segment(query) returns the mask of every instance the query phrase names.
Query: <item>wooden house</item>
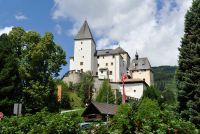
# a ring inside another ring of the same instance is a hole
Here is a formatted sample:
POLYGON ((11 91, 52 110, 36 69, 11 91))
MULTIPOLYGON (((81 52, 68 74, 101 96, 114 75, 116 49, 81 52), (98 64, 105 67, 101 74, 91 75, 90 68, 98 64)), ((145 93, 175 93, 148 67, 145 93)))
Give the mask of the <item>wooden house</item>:
POLYGON ((112 104, 103 103, 95 102, 91 102, 87 107, 83 113, 82 116, 83 117, 85 122, 94 121, 106 121, 107 117, 107 116, 111 117, 116 114, 117 108, 118 105, 112 104))

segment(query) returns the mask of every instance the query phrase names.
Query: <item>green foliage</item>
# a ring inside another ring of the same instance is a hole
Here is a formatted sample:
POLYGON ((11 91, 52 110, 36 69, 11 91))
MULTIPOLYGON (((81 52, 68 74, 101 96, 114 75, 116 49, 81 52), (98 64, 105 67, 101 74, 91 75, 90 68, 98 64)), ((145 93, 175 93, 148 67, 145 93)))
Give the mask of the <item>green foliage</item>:
POLYGON ((161 100, 167 104, 174 104, 176 101, 175 95, 173 91, 169 89, 165 90, 162 92, 162 99, 164 100, 161 100))
POLYGON ((0 100, 0 105, 6 112, 6 114, 10 114, 12 110, 8 107, 13 107, 13 103, 20 102, 24 105, 23 112, 27 112, 32 113, 39 111, 44 107, 47 106, 51 112, 57 109, 56 96, 56 92, 57 88, 55 83, 53 79, 57 76, 61 68, 61 66, 66 64, 65 57, 65 53, 61 47, 55 44, 53 40, 53 36, 51 33, 47 33, 42 37, 36 32, 31 31, 27 32, 23 29, 19 27, 14 27, 7 37, 5 34, 0 37, 0 56, 1 60, 0 71, 0 91, 2 96, 0 100))
POLYGON ((159 133, 163 134, 168 133, 173 133, 177 132, 183 134, 196 134, 199 132, 198 131, 195 127, 195 125, 188 121, 183 120, 176 111, 177 110, 173 107, 165 104, 163 110, 161 110, 157 101, 156 100, 152 100, 148 98, 143 98, 142 100, 133 102, 134 103, 124 104, 118 107, 117 114, 111 120, 111 122, 108 127, 109 128, 101 128, 102 133, 103 132, 107 132, 105 131, 106 129, 108 133, 125 134, 136 134, 134 133, 140 134, 159 133))
POLYGON ((89 72, 82 73, 81 78, 81 80, 79 84, 78 85, 78 95, 81 97, 84 104, 90 102, 92 99, 93 92, 92 88, 93 90, 94 80, 92 74, 92 72, 88 71, 89 72))
POLYGON ((80 107, 84 106, 82 101, 80 97, 79 98, 76 92, 69 92, 70 105, 72 109, 78 108, 82 108, 80 107))
POLYGON ((108 81, 109 80, 104 80, 98 92, 96 99, 97 102, 107 102, 108 100, 108 103, 114 103, 115 101, 115 97, 110 85, 108 81))
POLYGON ((199 109, 200 103, 200 51, 200 35, 199 37, 200 29, 200 25, 199 27, 200 21, 200 0, 193 0, 192 6, 187 12, 185 18, 185 28, 184 33, 185 31, 184 37, 183 37, 181 42, 181 46, 179 49, 180 53, 178 63, 178 67, 176 75, 177 82, 178 92, 179 110, 183 118, 184 118, 191 121, 196 124, 197 127, 200 128, 200 107, 199 109))
POLYGON ((64 134, 68 133, 69 134, 80 133, 81 131, 79 127, 79 123, 82 121, 80 117, 81 116, 76 113, 66 114, 58 114, 50 113, 43 111, 44 112, 39 112, 34 115, 17 116, 13 116, 9 118, 6 117, 1 121, 0 126, 0 133, 8 134, 13 133, 20 133, 24 134, 26 133, 31 134, 35 133, 56 134, 64 134))
POLYGON ((138 108, 136 115, 138 126, 137 130, 138 132, 147 133, 174 133, 175 131, 179 131, 177 132, 181 133, 193 134, 197 133, 196 130, 195 125, 190 122, 185 121, 181 118, 179 116, 174 110, 173 107, 166 105, 165 106, 165 107, 162 111, 160 108, 157 101, 156 100, 152 100, 148 98, 144 98, 138 108))
POLYGON ((0 109, 1 109, 0 111, 7 115, 12 114, 12 112, 13 104, 20 101, 21 97, 21 86, 18 69, 19 68, 17 55, 15 52, 17 49, 17 47, 13 45, 9 38, 6 34, 4 34, 0 36, 0 109))
POLYGON ((157 67, 153 67, 154 78, 155 82, 163 81, 168 82, 166 81, 171 81, 174 77, 175 72, 177 67, 175 66, 161 66, 157 67))
POLYGON ((161 92, 156 88, 152 86, 148 87, 144 92, 144 93, 143 97, 147 97, 153 100, 158 100, 159 101, 161 96, 161 92))
POLYGON ((119 106, 116 114, 111 121, 111 123, 109 127, 111 132, 119 133, 128 134, 134 133, 136 131, 137 123, 135 119, 136 119, 136 114, 135 114, 137 110, 138 106, 138 102, 136 100, 135 102, 127 104, 128 103, 124 104, 123 104, 119 106))

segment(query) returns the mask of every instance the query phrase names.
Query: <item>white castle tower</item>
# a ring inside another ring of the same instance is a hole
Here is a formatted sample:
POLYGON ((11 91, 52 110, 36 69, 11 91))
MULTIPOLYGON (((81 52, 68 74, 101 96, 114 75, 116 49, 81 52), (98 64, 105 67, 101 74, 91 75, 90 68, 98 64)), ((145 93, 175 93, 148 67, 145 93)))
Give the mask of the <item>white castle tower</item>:
POLYGON ((95 63, 96 59, 95 60, 96 48, 95 42, 92 35, 92 34, 88 25, 87 21, 85 21, 77 35, 75 36, 74 41, 74 57, 70 57, 70 71, 83 72, 90 71, 94 74, 96 73, 97 63, 95 63))

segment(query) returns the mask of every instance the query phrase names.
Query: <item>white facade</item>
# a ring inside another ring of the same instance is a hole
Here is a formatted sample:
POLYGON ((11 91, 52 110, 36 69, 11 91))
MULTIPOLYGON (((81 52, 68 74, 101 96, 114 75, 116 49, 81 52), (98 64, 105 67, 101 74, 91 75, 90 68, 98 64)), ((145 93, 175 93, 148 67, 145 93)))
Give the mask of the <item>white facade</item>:
MULTIPOLYGON (((140 99, 143 95, 145 89, 146 90, 147 87, 146 86, 144 83, 128 83, 130 84, 125 84, 125 88, 124 86, 125 90, 125 92, 126 96, 131 97, 136 99, 140 99)), ((122 85, 120 85, 120 89, 121 93, 123 93, 123 89, 122 85)))
POLYGON ((132 71, 131 74, 133 79, 140 79, 145 81, 149 86, 154 84, 153 79, 153 74, 151 70, 135 70, 137 71, 132 71))
POLYGON ((74 57, 70 59, 70 70, 80 71, 81 72, 92 71, 93 73, 93 75, 96 71, 95 57, 94 57, 96 50, 95 44, 94 43, 92 39, 89 39, 85 40, 75 40, 74 49, 74 57))
POLYGON ((119 54, 117 55, 112 55, 98 56, 97 59, 97 72, 96 74, 98 75, 99 79, 106 78, 107 78, 112 82, 122 81, 121 80, 121 74, 124 73, 126 74, 127 70, 127 66, 125 60, 124 62, 123 56, 122 58, 119 54), (101 69, 107 69, 107 73, 104 73, 106 72, 101 69), (107 76, 102 76, 105 75, 107 76))

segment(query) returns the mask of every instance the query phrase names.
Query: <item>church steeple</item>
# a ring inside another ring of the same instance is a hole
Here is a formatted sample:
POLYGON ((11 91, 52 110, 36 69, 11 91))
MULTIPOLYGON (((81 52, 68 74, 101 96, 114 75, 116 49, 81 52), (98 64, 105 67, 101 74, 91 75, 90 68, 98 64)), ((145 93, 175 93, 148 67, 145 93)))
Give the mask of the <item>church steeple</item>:
POLYGON ((86 20, 85 19, 84 23, 77 34, 74 39, 76 40, 87 39, 93 39, 93 37, 88 24, 86 20))
POLYGON ((139 56, 137 52, 136 50, 135 59, 138 60, 139 56))

